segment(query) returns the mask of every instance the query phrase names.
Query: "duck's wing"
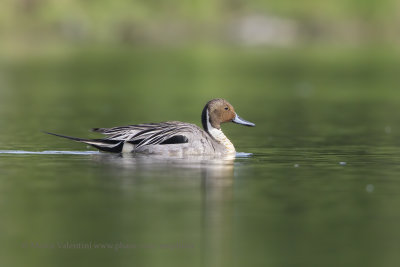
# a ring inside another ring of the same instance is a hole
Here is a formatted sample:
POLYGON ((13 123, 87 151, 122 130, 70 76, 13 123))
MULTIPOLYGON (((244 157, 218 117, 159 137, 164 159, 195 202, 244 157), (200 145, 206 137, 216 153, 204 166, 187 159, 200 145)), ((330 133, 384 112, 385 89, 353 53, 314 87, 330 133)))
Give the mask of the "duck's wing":
POLYGON ((124 141, 136 144, 136 149, 146 145, 168 144, 185 143, 189 142, 189 139, 197 132, 202 129, 193 124, 174 121, 169 122, 153 123, 133 125, 109 128, 94 128, 93 131, 107 135, 106 140, 124 141))

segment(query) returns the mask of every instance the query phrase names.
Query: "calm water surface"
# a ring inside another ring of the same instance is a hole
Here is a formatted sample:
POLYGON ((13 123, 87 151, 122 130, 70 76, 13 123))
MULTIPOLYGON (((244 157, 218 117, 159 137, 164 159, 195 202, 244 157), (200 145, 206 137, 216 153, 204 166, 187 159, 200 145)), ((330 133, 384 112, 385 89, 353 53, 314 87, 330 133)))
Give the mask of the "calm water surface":
MULTIPOLYGON (((223 57, 217 60, 188 53, 168 61, 168 55, 155 62, 147 62, 142 55, 132 54, 128 60, 122 57, 74 59, 69 61, 17 63, 3 66, 0 108, 0 210, 1 214, 0 261, 2 266, 69 266, 78 262, 90 266, 395 266, 400 263, 400 194, 400 123, 398 95, 394 90, 399 78, 382 79, 382 75, 362 76, 359 68, 346 67, 352 76, 338 82, 346 66, 333 66, 326 63, 297 68, 286 64, 287 59, 274 60, 280 70, 270 74, 272 67, 250 54, 235 62, 223 57), (179 120, 199 123, 200 112, 205 102, 214 97, 227 97, 242 117, 257 124, 255 128, 227 125, 222 127, 241 153, 234 159, 197 158, 162 158, 134 155, 117 155, 93 151, 84 145, 42 134, 40 129, 84 137, 95 137, 86 129, 152 121, 179 120), (161 67, 160 61, 172 62, 172 66, 161 67)), ((373 73, 366 65, 364 73, 373 73)))

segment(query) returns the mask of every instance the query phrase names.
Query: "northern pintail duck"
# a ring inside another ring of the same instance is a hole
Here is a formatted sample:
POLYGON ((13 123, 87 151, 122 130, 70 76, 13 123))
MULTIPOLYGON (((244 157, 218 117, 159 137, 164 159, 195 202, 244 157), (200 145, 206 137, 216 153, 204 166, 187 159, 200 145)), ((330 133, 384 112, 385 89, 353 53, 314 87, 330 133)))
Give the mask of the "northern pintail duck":
POLYGON ((227 122, 232 122, 248 126, 255 126, 255 124, 247 121, 239 117, 230 103, 223 99, 213 99, 206 104, 201 114, 203 129, 193 124, 176 121, 172 121, 157 123, 150 123, 108 128, 94 128, 93 131, 106 135, 106 138, 98 139, 85 139, 66 136, 52 133, 47 133, 49 134, 69 139, 90 145, 100 150, 110 152, 133 152, 150 154, 171 155, 201 155, 208 154, 212 155, 219 154, 235 154, 234 144, 225 136, 221 129, 221 124, 227 122))

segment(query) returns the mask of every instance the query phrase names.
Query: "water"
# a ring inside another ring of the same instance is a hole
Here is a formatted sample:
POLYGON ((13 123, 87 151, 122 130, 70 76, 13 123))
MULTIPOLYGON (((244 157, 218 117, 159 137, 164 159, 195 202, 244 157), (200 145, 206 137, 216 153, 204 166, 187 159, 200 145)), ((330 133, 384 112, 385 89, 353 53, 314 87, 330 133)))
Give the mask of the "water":
POLYGON ((78 262, 93 266, 395 266, 399 263, 400 181, 400 124, 396 69, 399 65, 397 60, 370 53, 347 58, 343 56, 336 61, 311 54, 303 58, 299 53, 285 54, 201 51, 141 51, 115 52, 111 55, 83 53, 55 60, 35 59, 4 64, 1 69, 0 112, 0 209, 1 213, 0 262, 2 266, 69 266, 78 262), (136 155, 117 155, 98 152, 81 144, 43 134, 41 130, 82 137, 98 137, 87 130, 93 127, 108 127, 133 123, 179 120, 200 124, 200 113, 205 101, 215 97, 224 97, 230 100, 242 118, 257 123, 255 128, 224 124, 223 129, 240 152, 235 159, 195 158, 161 158, 136 155))
POLYGON ((42 154, 43 155, 54 155, 58 154, 63 155, 88 155, 99 154, 102 152, 98 151, 33 151, 13 150, 0 150, 0 154, 11 154, 30 155, 38 155, 42 154))

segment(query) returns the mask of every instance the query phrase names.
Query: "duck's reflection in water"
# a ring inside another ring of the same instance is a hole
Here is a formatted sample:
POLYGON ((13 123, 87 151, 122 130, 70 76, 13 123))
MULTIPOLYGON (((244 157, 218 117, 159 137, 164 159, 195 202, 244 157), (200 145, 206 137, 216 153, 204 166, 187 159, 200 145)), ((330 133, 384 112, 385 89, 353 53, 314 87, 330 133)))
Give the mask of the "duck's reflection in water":
POLYGON ((167 176, 179 178, 192 178, 201 177, 204 185, 211 183, 212 184, 228 185, 232 183, 234 161, 236 156, 232 155, 222 157, 204 155, 198 156, 172 157, 168 157, 155 155, 135 154, 130 154, 126 153, 122 154, 118 154, 101 153, 101 154, 92 155, 93 160, 118 168, 113 168, 113 171, 117 171, 120 173, 127 173, 131 174, 130 177, 138 175, 139 176, 163 177, 167 176))
POLYGON ((232 244, 233 196, 233 192, 232 188, 233 184, 235 156, 220 157, 208 156, 194 156, 182 158, 178 157, 164 157, 133 154, 116 155, 112 154, 101 154, 99 155, 92 155, 94 159, 117 167, 114 171, 119 172, 124 171, 129 172, 129 177, 140 176, 156 177, 161 178, 157 181, 162 183, 164 177, 173 177, 178 178, 181 183, 177 186, 185 190, 185 186, 192 187, 193 185, 201 190, 202 201, 195 208, 201 208, 201 221, 202 229, 192 229, 196 231, 201 231, 201 238, 196 245, 201 246, 203 261, 205 266, 221 266, 220 258, 231 258, 232 244))

